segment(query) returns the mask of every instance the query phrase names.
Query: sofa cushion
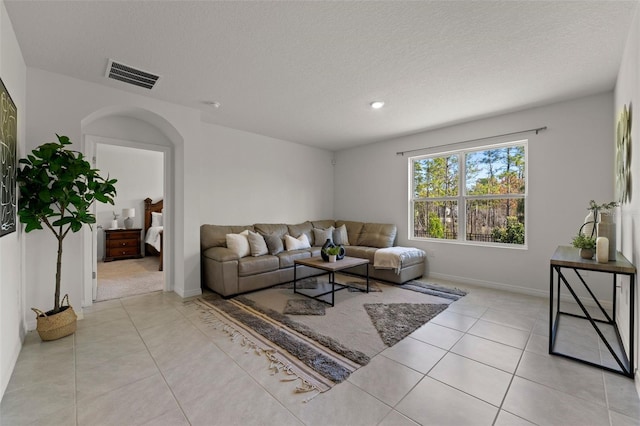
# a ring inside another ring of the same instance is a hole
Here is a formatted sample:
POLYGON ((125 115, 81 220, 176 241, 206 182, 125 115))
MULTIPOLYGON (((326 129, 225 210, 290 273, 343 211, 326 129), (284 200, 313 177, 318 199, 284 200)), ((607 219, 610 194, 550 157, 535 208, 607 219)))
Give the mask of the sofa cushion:
POLYGON ((238 256, 231 250, 226 247, 210 247, 202 252, 203 257, 206 258, 221 262, 231 261, 238 260, 238 256))
POLYGON ((335 226, 337 228, 343 225, 345 225, 347 231, 349 243, 353 245, 358 245, 358 239, 364 224, 363 222, 359 222, 338 220, 335 226))
POLYGON ((297 250, 309 248, 311 247, 309 240, 306 234, 301 234, 297 239, 289 235, 285 235, 285 247, 287 251, 297 250))
POLYGON ((287 224, 271 224, 259 223, 254 225, 255 231, 258 232, 264 236, 267 235, 276 235, 282 238, 289 232, 287 224))
POLYGON ((335 228, 333 238, 334 244, 339 245, 350 245, 346 228, 344 224, 339 227, 335 228))
POLYGON ((321 247, 319 246, 314 246, 310 248, 307 250, 311 253, 311 257, 317 257, 321 256, 321 247))
POLYGON ((335 227, 335 221, 332 219, 328 220, 325 220, 311 221, 313 227, 316 228, 322 229, 326 229, 330 227, 335 227))
POLYGON ((269 254, 274 255, 284 251, 283 240, 281 236, 277 235, 270 234, 268 235, 263 235, 268 248, 269 254))
POLYGON ((251 254, 253 256, 261 256, 269 253, 267 245, 264 238, 261 234, 249 231, 248 237, 248 241, 250 246, 251 254))
POLYGON ((345 246, 345 252, 346 256, 355 257, 363 259, 368 259, 371 265, 373 265, 375 253, 377 250, 377 248, 362 246, 345 246))
POLYGON ((238 261, 238 276, 247 276, 278 270, 279 266, 279 260, 277 256, 265 255, 263 256, 255 257, 251 256, 243 258, 238 261))
POLYGON ((312 231, 313 227, 311 222, 307 221, 302 223, 293 225, 288 225, 288 234, 296 238, 303 234, 306 235, 310 245, 314 245, 313 233, 312 231))
POLYGON ((201 250, 205 250, 211 247, 226 247, 226 234, 238 234, 245 230, 255 231, 253 226, 237 226, 215 225, 210 225, 206 224, 200 226, 200 232, 201 250))
POLYGON ((307 249, 303 249, 305 250, 300 250, 288 251, 280 253, 276 256, 279 258, 279 263, 280 269, 286 268, 294 266, 294 261, 298 259, 303 259, 311 257, 311 252, 307 249))
POLYGON ((357 246, 364 246, 382 248, 392 247, 394 243, 397 231, 396 225, 391 224, 365 223, 357 240, 357 246))
POLYGON ((334 227, 332 226, 326 229, 313 228, 313 231, 315 243, 314 246, 323 246, 327 239, 331 240, 333 243, 333 239, 334 227))

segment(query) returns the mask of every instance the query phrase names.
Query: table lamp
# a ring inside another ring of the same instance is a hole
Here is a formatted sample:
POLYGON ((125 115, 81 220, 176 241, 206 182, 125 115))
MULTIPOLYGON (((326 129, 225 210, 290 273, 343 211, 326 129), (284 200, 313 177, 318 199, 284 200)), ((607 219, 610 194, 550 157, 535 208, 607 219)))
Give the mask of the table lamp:
POLYGON ((133 227, 133 219, 135 216, 135 209, 133 208, 126 208, 122 210, 122 215, 125 219, 124 220, 124 225, 126 229, 132 229, 133 227))

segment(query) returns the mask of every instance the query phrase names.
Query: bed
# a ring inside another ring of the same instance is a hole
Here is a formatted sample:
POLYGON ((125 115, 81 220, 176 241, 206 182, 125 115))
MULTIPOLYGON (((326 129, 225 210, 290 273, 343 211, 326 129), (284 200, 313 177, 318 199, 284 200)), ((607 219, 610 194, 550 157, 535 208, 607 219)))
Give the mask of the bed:
POLYGON ((163 257, 162 253, 163 239, 163 200, 153 203, 151 198, 145 198, 144 203, 145 212, 144 219, 145 241, 145 255, 152 256, 159 256, 159 271, 163 271, 163 257))

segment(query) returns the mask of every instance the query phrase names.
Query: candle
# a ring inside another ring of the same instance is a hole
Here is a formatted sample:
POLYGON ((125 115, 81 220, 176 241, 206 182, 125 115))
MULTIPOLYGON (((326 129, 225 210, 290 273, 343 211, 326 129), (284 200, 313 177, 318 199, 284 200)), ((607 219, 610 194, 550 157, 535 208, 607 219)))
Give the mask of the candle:
POLYGON ((609 259, 609 240, 605 237, 598 237, 596 241, 596 259, 598 263, 607 263, 609 259))

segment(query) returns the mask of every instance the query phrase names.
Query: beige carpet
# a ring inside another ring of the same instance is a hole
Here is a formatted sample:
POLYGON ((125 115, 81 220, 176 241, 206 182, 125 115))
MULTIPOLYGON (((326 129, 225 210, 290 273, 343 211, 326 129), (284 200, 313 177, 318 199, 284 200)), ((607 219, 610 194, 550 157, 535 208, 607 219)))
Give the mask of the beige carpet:
POLYGON ((150 256, 139 259, 131 259, 108 262, 98 262, 97 281, 97 294, 96 301, 101 301, 114 299, 156 291, 160 291, 164 289, 164 272, 158 271, 159 263, 158 257, 150 256))

